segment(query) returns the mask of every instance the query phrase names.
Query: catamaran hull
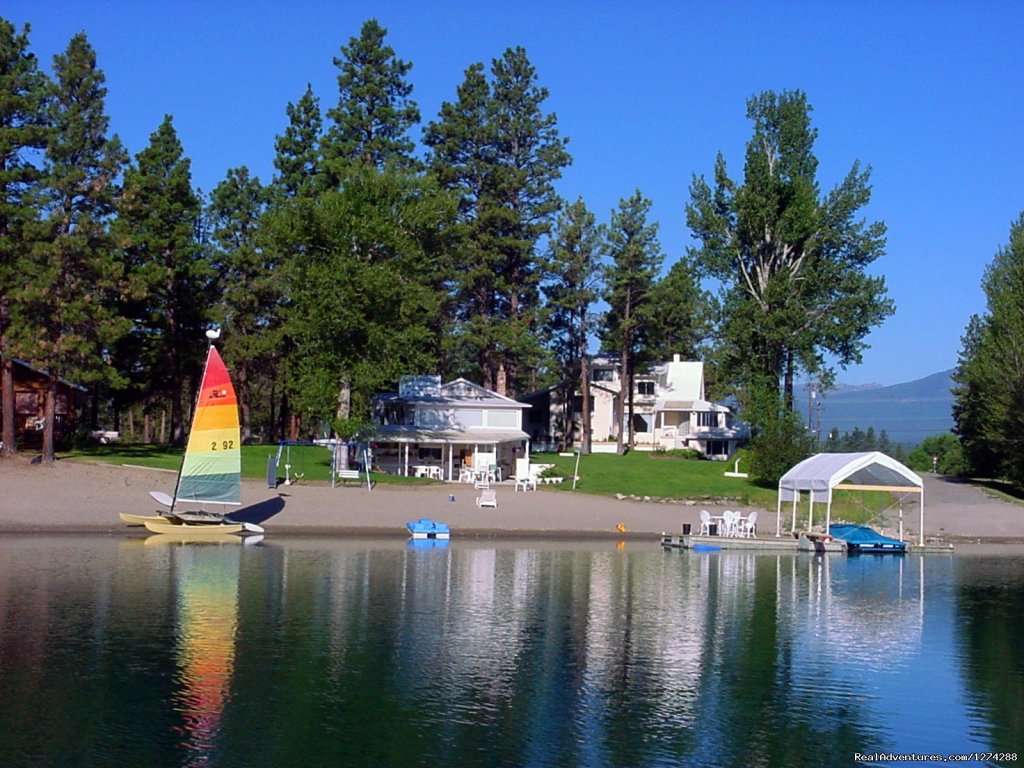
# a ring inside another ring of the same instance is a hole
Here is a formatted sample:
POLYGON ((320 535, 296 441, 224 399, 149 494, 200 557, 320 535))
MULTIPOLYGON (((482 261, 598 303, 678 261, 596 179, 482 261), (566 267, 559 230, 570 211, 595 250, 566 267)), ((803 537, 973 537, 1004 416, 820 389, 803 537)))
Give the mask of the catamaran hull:
POLYGON ((163 521, 167 518, 157 515, 139 515, 127 513, 119 513, 121 521, 130 526, 144 526, 147 520, 152 521, 163 521))
POLYGON ((145 527, 151 532, 159 534, 170 534, 178 536, 188 535, 197 537, 212 536, 221 536, 227 534, 242 534, 245 530, 245 524, 235 523, 193 524, 182 522, 173 522, 162 518, 158 520, 146 519, 144 523, 145 527))

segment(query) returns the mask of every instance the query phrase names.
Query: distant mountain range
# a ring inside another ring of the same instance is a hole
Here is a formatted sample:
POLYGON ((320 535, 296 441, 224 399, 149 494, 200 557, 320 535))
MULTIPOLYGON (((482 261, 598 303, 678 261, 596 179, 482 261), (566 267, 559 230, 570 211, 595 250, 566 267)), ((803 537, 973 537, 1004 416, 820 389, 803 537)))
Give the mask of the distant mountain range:
MULTIPOLYGON (((835 427, 841 434, 850 432, 858 427, 865 432, 870 426, 878 435, 883 429, 891 441, 908 447, 916 445, 929 436, 947 432, 953 427, 952 409, 954 400, 951 390, 953 386, 952 368, 914 381, 888 386, 870 385, 851 387, 838 386, 836 390, 821 394, 810 400, 816 415, 815 420, 823 438, 835 427)), ((799 411, 807 418, 809 400, 806 387, 801 386, 794 394, 799 411)))

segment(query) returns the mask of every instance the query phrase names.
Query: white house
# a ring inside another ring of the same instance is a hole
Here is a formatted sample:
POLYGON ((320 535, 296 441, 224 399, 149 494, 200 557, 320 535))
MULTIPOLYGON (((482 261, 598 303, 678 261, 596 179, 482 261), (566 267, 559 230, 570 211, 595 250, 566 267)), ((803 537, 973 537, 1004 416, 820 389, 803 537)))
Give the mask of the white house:
POLYGON ((402 376, 398 393, 382 393, 374 398, 375 444, 375 460, 384 470, 405 475, 422 474, 449 480, 458 479, 464 467, 496 466, 506 478, 515 466, 515 460, 529 455, 529 437, 523 429, 523 412, 531 406, 516 401, 461 378, 442 384, 439 376, 402 376))
MULTIPOLYGON (((690 448, 701 452, 710 458, 723 460, 729 457, 748 434, 746 427, 736 422, 729 407, 705 400, 703 363, 683 361, 676 354, 672 361, 654 366, 647 372, 633 376, 633 423, 635 446, 641 450, 690 448)), ((590 386, 592 443, 595 451, 610 450, 616 439, 618 424, 626 428, 625 417, 618 414, 617 397, 623 382, 619 374, 618 360, 598 356, 592 361, 590 386)), ((566 433, 567 407, 564 388, 554 387, 522 398, 535 407, 528 416, 527 429, 535 442, 556 442, 559 435, 566 433)), ((576 391, 573 404, 574 436, 579 434, 582 399, 576 391)))

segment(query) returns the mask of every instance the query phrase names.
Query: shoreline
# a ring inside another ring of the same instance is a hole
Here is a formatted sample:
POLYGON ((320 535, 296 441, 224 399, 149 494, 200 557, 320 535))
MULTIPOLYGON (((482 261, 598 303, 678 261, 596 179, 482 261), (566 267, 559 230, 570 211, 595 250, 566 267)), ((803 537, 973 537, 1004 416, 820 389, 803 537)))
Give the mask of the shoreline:
MULTIPOLYGON (((727 508, 759 512, 759 537, 775 537, 777 510, 726 503, 701 502, 675 503, 635 500, 548 489, 515 493, 513 482, 497 483, 498 507, 481 509, 474 504, 477 492, 472 486, 454 483, 408 486, 401 485, 339 486, 300 483, 269 488, 264 481, 243 480, 243 507, 227 513, 235 519, 262 524, 269 536, 367 538, 408 538, 405 522, 425 517, 446 522, 459 538, 543 541, 650 541, 664 533, 677 534, 685 522, 698 527, 701 508, 715 515, 727 508)), ((165 470, 65 459, 47 466, 20 456, 0 460, 0 534, 45 534, 137 536, 148 531, 124 526, 117 513, 151 514, 158 510, 148 491, 172 493, 176 474, 165 470)), ((957 544, 1024 544, 1024 506, 998 499, 975 487, 928 474, 925 478, 925 540, 957 544)), ((918 513, 915 505, 904 513, 905 538, 916 542, 918 513)), ((895 524, 892 516, 884 528, 891 532, 895 524)), ((780 515, 785 536, 786 510, 780 515)))

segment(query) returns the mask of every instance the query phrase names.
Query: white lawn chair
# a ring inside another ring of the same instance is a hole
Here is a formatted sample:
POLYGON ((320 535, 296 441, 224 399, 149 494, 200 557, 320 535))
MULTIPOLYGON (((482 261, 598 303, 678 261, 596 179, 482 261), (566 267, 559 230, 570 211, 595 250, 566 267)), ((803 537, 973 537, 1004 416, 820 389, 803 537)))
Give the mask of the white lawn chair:
POLYGON ((756 524, 758 513, 756 510, 751 512, 746 519, 740 521, 740 535, 744 537, 751 538, 756 537, 756 524))
POLYGON ((496 491, 492 489, 487 488, 482 490, 476 500, 476 505, 481 508, 486 507, 497 508, 496 491))
POLYGON ((700 511, 700 524, 699 535, 703 535, 706 536, 710 534, 711 515, 706 509, 700 511))

